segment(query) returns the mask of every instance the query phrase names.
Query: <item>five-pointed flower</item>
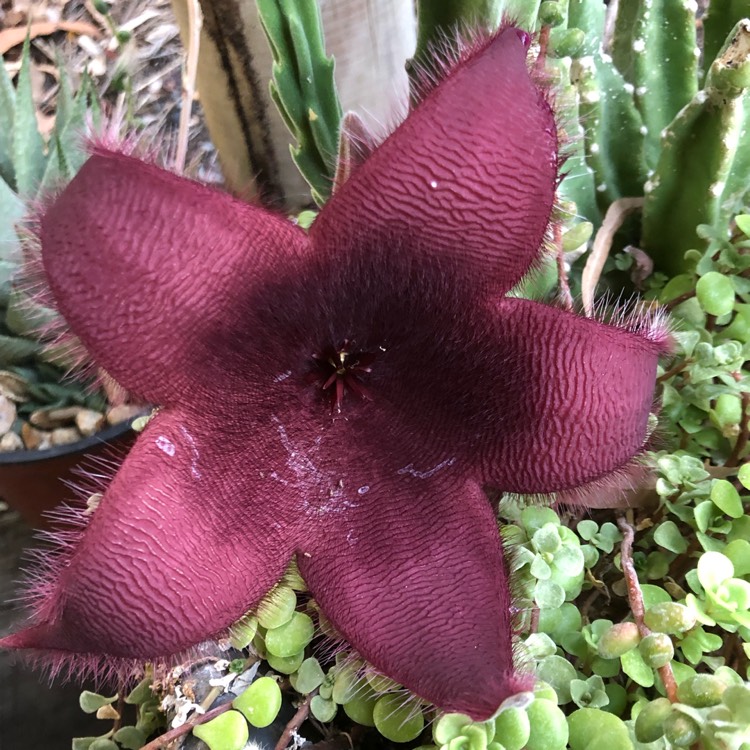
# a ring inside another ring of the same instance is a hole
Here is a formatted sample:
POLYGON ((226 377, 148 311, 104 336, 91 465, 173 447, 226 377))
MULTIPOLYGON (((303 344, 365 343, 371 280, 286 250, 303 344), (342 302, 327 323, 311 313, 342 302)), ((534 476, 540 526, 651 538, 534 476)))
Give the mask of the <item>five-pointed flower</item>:
POLYGON ((56 303, 95 361, 131 392, 161 406, 114 478, 78 542, 57 563, 29 628, 5 639, 1 645, 64 657, 117 659, 169 657, 224 633, 274 586, 295 554, 309 589, 335 628, 371 665, 438 707, 485 719, 510 695, 529 684, 513 670, 510 588, 495 515, 483 487, 528 494, 570 490, 624 467, 643 446, 662 341, 656 334, 606 324, 506 294, 535 263, 547 230, 558 180, 558 136, 551 105, 527 68, 528 36, 510 26, 464 53, 394 132, 357 167, 306 232, 284 218, 120 153, 97 149, 70 185, 49 205, 41 221, 42 262, 56 303))

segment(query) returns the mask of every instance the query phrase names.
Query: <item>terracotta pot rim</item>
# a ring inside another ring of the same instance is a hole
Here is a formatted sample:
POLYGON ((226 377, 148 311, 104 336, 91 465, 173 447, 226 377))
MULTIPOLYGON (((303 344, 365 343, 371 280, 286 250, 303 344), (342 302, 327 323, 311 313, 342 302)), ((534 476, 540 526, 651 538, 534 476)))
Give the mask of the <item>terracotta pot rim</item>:
POLYGON ((54 459, 79 452, 83 452, 95 446, 109 442, 128 432, 131 428, 133 421, 139 417, 135 417, 118 424, 110 426, 90 436, 69 444, 62 445, 40 450, 25 450, 5 452, 0 453, 0 467, 11 464, 25 464, 54 459))

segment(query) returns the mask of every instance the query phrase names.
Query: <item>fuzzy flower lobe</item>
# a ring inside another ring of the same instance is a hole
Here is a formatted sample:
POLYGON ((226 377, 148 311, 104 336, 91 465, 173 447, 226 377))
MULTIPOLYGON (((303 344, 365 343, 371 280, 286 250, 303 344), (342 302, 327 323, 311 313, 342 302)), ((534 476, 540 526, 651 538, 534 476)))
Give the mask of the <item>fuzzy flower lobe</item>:
POLYGON ((557 186, 558 148, 554 117, 543 90, 528 73, 525 36, 509 26, 468 51, 425 96, 403 123, 358 166, 325 207, 308 234, 281 217, 126 156, 99 149, 46 212, 41 225, 43 264, 56 303, 95 361, 129 390, 161 406, 116 475, 78 542, 50 572, 30 627, 0 644, 62 658, 142 660, 174 656, 224 633, 272 588, 294 555, 311 592, 337 631, 375 668, 441 708, 487 719, 506 698, 529 684, 513 666, 510 587, 495 515, 482 487, 529 493, 571 490, 623 468, 643 446, 661 340, 644 332, 626 330, 504 295, 535 264, 545 235, 557 186))

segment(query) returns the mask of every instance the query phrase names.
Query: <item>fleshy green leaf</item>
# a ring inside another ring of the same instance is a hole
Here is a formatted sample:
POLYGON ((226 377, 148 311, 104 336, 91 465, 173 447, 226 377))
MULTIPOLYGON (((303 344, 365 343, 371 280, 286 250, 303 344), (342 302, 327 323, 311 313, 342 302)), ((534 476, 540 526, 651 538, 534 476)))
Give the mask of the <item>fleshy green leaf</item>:
POLYGON ((16 190, 22 196, 33 197, 41 181, 45 167, 44 142, 37 128, 36 112, 31 85, 30 69, 31 59, 29 38, 27 37, 23 47, 21 67, 18 76, 12 146, 12 159, 15 172, 16 190))

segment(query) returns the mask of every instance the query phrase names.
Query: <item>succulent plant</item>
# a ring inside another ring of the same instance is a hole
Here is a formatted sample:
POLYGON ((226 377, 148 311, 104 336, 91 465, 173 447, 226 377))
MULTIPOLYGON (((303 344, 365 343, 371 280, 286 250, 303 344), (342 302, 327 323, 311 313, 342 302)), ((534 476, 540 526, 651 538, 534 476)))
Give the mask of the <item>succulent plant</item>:
POLYGON ((678 273, 695 263, 684 255, 691 250, 705 251, 709 241, 695 231, 702 223, 729 239, 731 220, 747 203, 750 181, 750 2, 710 2, 704 21, 703 46, 697 31, 698 4, 674 0, 635 0, 619 3, 610 38, 604 39, 606 7, 600 0, 549 0, 543 3, 537 21, 550 26, 549 49, 565 103, 571 118, 570 133, 575 139, 561 193, 577 204, 579 212, 597 226, 614 199, 644 196, 640 245, 654 261, 658 270, 678 273))
POLYGON ((89 79, 85 75, 74 96, 65 68, 59 66, 57 72, 59 84, 54 128, 46 140, 39 132, 31 84, 31 52, 28 38, 23 48, 17 83, 14 87, 0 58, 0 434, 0 450, 10 451, 25 448, 44 448, 75 441, 98 430, 105 424, 106 397, 101 390, 92 388, 91 377, 65 377, 73 363, 66 355, 66 348, 41 341, 44 330, 53 330, 60 321, 55 312, 37 303, 32 290, 22 282, 24 261, 21 245, 21 221, 42 196, 70 180, 87 158, 82 142, 82 134, 89 120, 94 126, 99 118, 98 99, 89 79))

